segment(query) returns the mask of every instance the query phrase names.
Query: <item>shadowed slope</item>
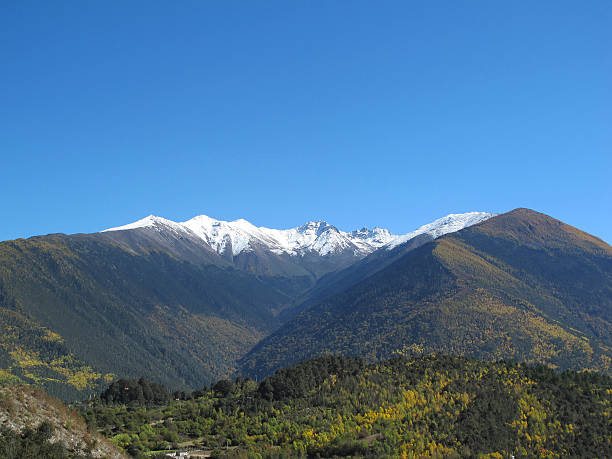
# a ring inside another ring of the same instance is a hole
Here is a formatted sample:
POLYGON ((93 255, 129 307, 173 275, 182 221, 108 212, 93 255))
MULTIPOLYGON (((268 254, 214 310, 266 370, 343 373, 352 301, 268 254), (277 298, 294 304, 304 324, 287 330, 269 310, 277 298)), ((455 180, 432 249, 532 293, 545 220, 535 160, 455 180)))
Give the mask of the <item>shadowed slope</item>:
POLYGON ((52 235, 0 243, 0 322, 12 321, 13 335, 5 330, 0 341, 0 362, 3 368, 26 382, 39 382, 54 394, 72 398, 75 390, 88 391, 99 386, 105 373, 135 376, 144 375, 174 387, 196 387, 232 372, 234 361, 276 325, 271 309, 286 302, 287 295, 270 283, 238 270, 210 265, 198 265, 177 259, 163 251, 150 249, 147 253, 134 254, 95 235, 52 235), (72 375, 86 365, 89 373, 79 373, 86 383, 72 384, 61 372, 72 375), (48 334, 56 340, 44 339, 48 334))

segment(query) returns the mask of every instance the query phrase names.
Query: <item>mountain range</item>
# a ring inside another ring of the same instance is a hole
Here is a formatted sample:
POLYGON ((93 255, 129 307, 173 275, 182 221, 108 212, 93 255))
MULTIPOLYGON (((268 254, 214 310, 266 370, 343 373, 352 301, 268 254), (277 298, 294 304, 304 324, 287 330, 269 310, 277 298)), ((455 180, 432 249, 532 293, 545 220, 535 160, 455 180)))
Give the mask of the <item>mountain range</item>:
POLYGON ((380 228, 344 232, 321 220, 286 230, 257 227, 244 220, 225 222, 202 215, 181 223, 154 216, 94 234, 51 235, 0 242, 0 324, 5 331, 0 337, 0 379, 14 379, 44 385, 51 393, 69 399, 97 390, 116 376, 146 377, 174 388, 196 388, 237 372, 262 378, 278 367, 321 354, 342 353, 376 359, 403 353, 445 352, 492 359, 503 358, 540 362, 565 368, 610 370, 611 347, 612 249, 605 242, 535 211, 520 209, 499 215, 483 212, 449 215, 401 236, 380 228))
POLYGON ((365 356, 375 360, 400 354, 443 352, 493 360, 511 359, 532 363, 543 363, 559 368, 586 368, 609 371, 612 345, 612 247, 601 240, 545 215, 526 209, 517 209, 459 231, 451 233, 404 253, 383 268, 339 291, 333 290, 259 343, 241 362, 242 372, 254 376, 264 376, 279 368, 315 356, 329 353, 365 356))
MULTIPOLYGON (((283 230, 257 227, 243 219, 228 222, 201 215, 180 223, 151 215, 130 224, 105 230, 100 234, 136 251, 148 239, 156 246, 163 245, 178 256, 195 262, 210 261, 213 254, 241 269, 259 274, 289 275, 302 274, 312 277, 314 281, 323 274, 347 266, 379 249, 390 250, 420 234, 427 234, 434 238, 490 218, 492 214, 484 212, 472 212, 464 214, 452 214, 423 226, 412 232, 401 236, 391 234, 389 230, 377 227, 371 230, 366 227, 346 233, 324 221, 310 221, 299 227, 283 230), (196 256, 187 256, 190 251, 196 256)), ((219 264, 222 260, 214 260, 219 264)))
POLYGON ((260 248, 279 255, 283 254, 302 256, 313 252, 322 256, 339 253, 347 250, 358 256, 363 256, 398 238, 385 229, 377 228, 371 230, 364 228, 347 233, 341 231, 324 221, 309 222, 299 227, 285 230, 280 230, 254 226, 248 221, 241 219, 230 222, 213 219, 205 215, 201 215, 182 223, 178 223, 151 215, 141 220, 121 227, 108 229, 102 232, 130 230, 144 228, 156 228, 159 232, 174 233, 178 236, 197 238, 221 255, 237 256, 243 252, 252 252, 260 248))

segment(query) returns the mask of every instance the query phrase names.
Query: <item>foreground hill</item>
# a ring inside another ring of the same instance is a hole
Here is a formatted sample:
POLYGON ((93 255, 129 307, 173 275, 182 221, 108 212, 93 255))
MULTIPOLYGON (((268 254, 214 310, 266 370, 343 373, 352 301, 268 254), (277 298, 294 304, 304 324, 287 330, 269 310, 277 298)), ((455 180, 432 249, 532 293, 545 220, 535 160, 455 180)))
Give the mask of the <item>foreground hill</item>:
POLYGON ((310 360, 280 371, 259 383, 252 380, 220 381, 210 389, 182 395, 181 400, 158 406, 132 404, 90 402, 86 412, 87 422, 111 437, 114 442, 135 455, 161 449, 176 449, 179 445, 199 448, 218 457, 440 457, 560 457, 612 457, 610 411, 612 407, 612 379, 596 374, 569 372, 560 374, 541 366, 532 367, 502 362, 491 363, 441 356, 430 356, 410 359, 398 358, 369 365, 361 359, 326 357, 310 360))
POLYGON ((518 209, 454 233, 449 234, 408 252, 388 266, 349 288, 310 307, 256 346, 241 363, 242 373, 262 378, 275 369, 313 356, 330 353, 365 356, 374 359, 404 353, 441 352, 494 360, 502 358, 574 369, 593 368, 609 372, 612 355, 612 247, 597 238, 545 215, 526 209, 518 209))
POLYGON ((27 458, 41 458, 56 459, 72 457, 103 457, 119 459, 128 457, 125 453, 99 434, 91 431, 86 425, 82 418, 72 411, 61 402, 50 397, 41 390, 29 387, 14 385, 0 386, 0 457, 8 459, 27 458))

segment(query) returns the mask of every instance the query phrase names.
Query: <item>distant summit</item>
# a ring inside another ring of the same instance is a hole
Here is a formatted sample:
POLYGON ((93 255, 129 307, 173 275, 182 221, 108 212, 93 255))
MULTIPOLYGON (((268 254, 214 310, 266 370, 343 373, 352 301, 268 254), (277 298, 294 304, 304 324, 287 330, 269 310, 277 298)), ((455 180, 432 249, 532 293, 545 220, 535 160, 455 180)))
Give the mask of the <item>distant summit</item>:
POLYGON ((123 231, 144 228, 153 228, 163 233, 196 237, 203 241, 219 254, 224 254, 229 250, 233 256, 263 248, 275 254, 287 254, 291 256, 304 256, 310 254, 325 256, 350 251, 355 257, 363 257, 384 246, 390 250, 421 234, 428 234, 435 238, 445 234, 459 230, 490 218, 494 214, 483 212, 471 212, 463 214, 451 214, 421 227, 410 233, 400 236, 392 234, 389 230, 377 227, 371 230, 367 228, 345 232, 322 220, 308 222, 296 228, 281 230, 255 226, 242 218, 232 222, 217 220, 204 215, 197 216, 187 221, 179 223, 152 215, 130 224, 105 230, 102 232, 123 231))

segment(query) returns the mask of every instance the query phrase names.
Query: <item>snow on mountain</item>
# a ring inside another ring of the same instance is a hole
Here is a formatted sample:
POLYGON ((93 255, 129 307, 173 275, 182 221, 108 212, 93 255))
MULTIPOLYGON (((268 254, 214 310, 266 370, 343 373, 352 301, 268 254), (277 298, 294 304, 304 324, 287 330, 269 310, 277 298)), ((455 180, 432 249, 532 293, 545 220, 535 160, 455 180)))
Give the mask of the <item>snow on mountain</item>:
POLYGON ((355 245, 365 250, 367 246, 374 245, 378 248, 396 239, 398 236, 391 234, 389 230, 383 228, 375 227, 372 231, 365 227, 359 230, 355 230, 350 233, 351 239, 355 245))
POLYGON ((101 231, 104 232, 117 231, 148 227, 154 227, 161 231, 166 231, 171 230, 176 233, 184 232, 187 230, 181 224, 173 221, 152 215, 146 217, 130 224, 124 225, 119 227, 111 228, 101 231))
POLYGON ((421 234, 430 234, 434 239, 446 234, 458 231, 462 229, 484 221, 496 215, 485 212, 471 212, 462 214, 450 214, 431 223, 424 225, 409 233, 398 237, 385 245, 386 250, 390 250, 400 245, 421 234))
POLYGON ((230 222, 215 220, 205 215, 201 215, 182 223, 183 226, 191 231, 197 236, 205 241, 215 250, 219 253, 223 253, 230 246, 234 256, 244 251, 248 251, 253 243, 258 242, 263 245, 273 247, 276 245, 276 241, 265 234, 265 228, 258 228, 245 220, 241 219, 230 222))
POLYGON ((175 234, 189 235, 202 240, 218 253, 224 253, 229 250, 235 256, 243 252, 254 251, 258 246, 277 254, 304 255, 313 252, 323 256, 350 251, 356 256, 364 256, 383 246, 389 250, 422 233, 429 233, 435 238, 447 233, 459 230, 490 218, 493 214, 481 212, 474 212, 465 214, 453 214, 435 221, 403 236, 392 235, 388 230, 378 227, 371 230, 364 228, 349 233, 341 231, 324 221, 309 222, 299 227, 283 230, 255 226, 246 220, 241 219, 230 222, 212 219, 204 214, 180 223, 151 215, 128 225, 108 229, 104 231, 117 231, 141 228, 153 228, 160 232, 169 231, 175 234))
POLYGON ((257 246, 261 246, 277 254, 304 255, 310 252, 315 252, 323 256, 348 250, 359 256, 364 256, 397 237, 393 235, 387 230, 376 228, 370 231, 366 228, 348 233, 341 231, 324 221, 309 222, 299 227, 285 230, 280 230, 263 227, 257 227, 242 219, 229 222, 213 219, 205 215, 201 215, 180 223, 150 215, 145 218, 130 224, 105 230, 103 231, 117 231, 141 228, 154 228, 159 231, 171 231, 175 233, 187 233, 202 240, 219 253, 223 253, 230 248, 234 256, 246 251, 253 251, 257 246))

